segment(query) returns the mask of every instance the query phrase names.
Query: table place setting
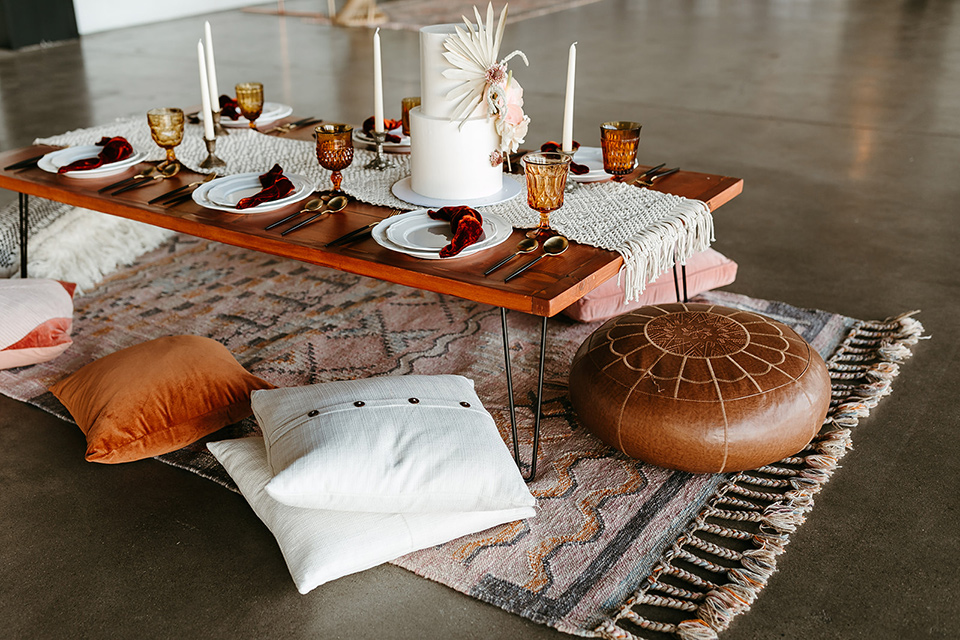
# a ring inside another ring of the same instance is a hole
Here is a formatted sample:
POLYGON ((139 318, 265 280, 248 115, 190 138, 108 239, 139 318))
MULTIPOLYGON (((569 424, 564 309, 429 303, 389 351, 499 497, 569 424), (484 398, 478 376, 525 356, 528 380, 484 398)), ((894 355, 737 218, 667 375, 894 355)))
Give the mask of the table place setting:
MULTIPOLYGON (((371 236, 378 245, 395 252, 422 259, 435 260, 470 256, 503 243, 512 235, 513 228, 507 221, 494 214, 487 214, 482 217, 482 222, 478 221, 480 231, 473 238, 461 239, 458 245, 462 216, 448 220, 434 216, 444 214, 426 209, 419 209, 386 218, 372 227, 371 236)), ((464 215, 477 220, 477 211, 471 215, 464 211, 464 215)))
POLYGON ((316 184, 313 179, 293 173, 285 173, 279 165, 275 166, 265 174, 245 173, 221 177, 199 185, 192 192, 192 200, 204 208, 238 214, 254 214, 275 211, 306 199, 314 192, 316 184))
POLYGON ((103 136, 96 144, 74 146, 51 152, 38 158, 36 166, 44 171, 73 178, 94 179, 116 175, 143 161, 146 157, 144 153, 135 150, 127 140, 120 136, 112 137, 103 136))
MULTIPOLYGON (((264 100, 263 83, 237 82, 234 97, 219 94, 210 26, 196 46, 202 102, 199 124, 185 124, 181 109, 151 109, 147 122, 131 116, 107 125, 50 137, 35 142, 69 147, 59 151, 57 168, 91 156, 90 145, 107 137, 127 140, 135 155, 89 171, 85 177, 117 174, 143 161, 154 164, 115 187, 114 195, 153 184, 172 176, 162 169, 173 162, 215 177, 150 195, 150 205, 169 207, 192 201, 206 210, 245 215, 268 213, 303 203, 300 209, 264 227, 268 231, 292 222, 280 235, 287 235, 346 206, 350 199, 396 211, 416 211, 384 218, 325 244, 329 247, 344 247, 369 235, 378 246, 413 258, 430 259, 475 256, 502 244, 515 229, 529 229, 537 259, 558 254, 573 242, 618 252, 624 259, 623 274, 628 301, 639 295, 646 284, 675 264, 708 247, 713 238, 713 221, 708 206, 700 202, 644 188, 676 172, 658 166, 626 184, 621 177, 634 173, 641 126, 629 120, 600 123, 599 147, 582 146, 573 139, 573 105, 577 44, 570 45, 561 143, 546 143, 540 150, 522 156, 523 180, 504 173, 501 166, 516 152, 526 130, 521 88, 505 65, 518 51, 497 62, 498 37, 492 33, 492 14, 472 32, 427 34, 426 47, 451 46, 459 71, 443 89, 441 99, 467 91, 491 96, 490 101, 477 103, 477 112, 461 100, 455 106, 451 133, 438 132, 439 140, 450 140, 474 156, 485 129, 457 138, 468 117, 486 111, 502 149, 474 163, 450 198, 421 186, 445 182, 428 172, 449 170, 434 157, 425 166, 417 152, 417 126, 426 127, 423 113, 435 111, 439 78, 422 79, 422 97, 403 97, 401 120, 384 118, 379 32, 373 34, 374 113, 360 128, 306 117, 272 127, 268 126, 294 113, 289 106, 264 100), (445 251, 457 232, 428 217, 427 211, 468 206, 482 221, 482 234, 456 251, 445 251), (284 138, 286 132, 313 125, 315 141, 284 138), (468 40, 491 37, 492 48, 476 58, 468 40), (283 193, 262 179, 281 166, 285 182, 283 193), (310 198, 327 179, 332 188, 320 202, 310 198), (470 186, 478 181, 493 188, 480 191, 470 186), (384 153, 391 144, 399 153, 384 153), (490 63, 490 74, 480 68, 490 63)), ((500 253, 480 268, 491 276, 493 263, 516 258, 518 254, 500 253)), ((429 153, 441 152, 434 139, 425 147, 429 153)), ((516 277, 529 270, 528 266, 507 277, 516 277)))

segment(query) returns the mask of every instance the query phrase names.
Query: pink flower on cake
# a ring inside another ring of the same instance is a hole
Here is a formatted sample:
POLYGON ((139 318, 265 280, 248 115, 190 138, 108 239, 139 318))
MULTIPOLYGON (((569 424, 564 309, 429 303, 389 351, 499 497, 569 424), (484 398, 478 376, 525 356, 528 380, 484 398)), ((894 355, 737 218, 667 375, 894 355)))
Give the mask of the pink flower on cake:
POLYGON ((511 78, 509 83, 506 88, 506 112, 503 118, 510 124, 516 126, 520 124, 526 117, 522 109, 523 103, 523 90, 519 83, 511 78))
POLYGON ((502 90, 504 98, 503 108, 495 115, 497 131, 501 138, 500 150, 506 154, 516 152, 524 141, 529 126, 530 118, 524 114, 522 109, 523 101, 523 88, 510 76, 506 89, 502 90))

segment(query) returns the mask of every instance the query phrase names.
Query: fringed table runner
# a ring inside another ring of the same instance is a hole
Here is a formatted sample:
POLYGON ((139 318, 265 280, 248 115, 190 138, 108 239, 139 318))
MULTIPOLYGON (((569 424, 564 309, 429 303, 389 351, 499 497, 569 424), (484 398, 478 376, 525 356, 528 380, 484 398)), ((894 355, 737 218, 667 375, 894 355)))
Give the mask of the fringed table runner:
MULTIPOLYGON (((708 248, 713 240, 713 217, 706 203, 616 182, 582 184, 566 195, 564 207, 551 214, 551 226, 573 241, 621 253, 624 259, 623 274, 627 301, 636 299, 648 284, 677 262, 685 263, 693 254, 708 248)), ((329 182, 329 173, 316 163, 314 142, 265 135, 248 129, 237 129, 218 139, 216 152, 228 165, 223 174, 266 172, 277 162, 287 171, 313 178, 320 189, 329 182)), ((391 165, 382 172, 363 169, 375 153, 358 149, 353 163, 344 172, 343 190, 360 201, 398 209, 412 209, 416 207, 394 197, 391 191, 393 184, 410 174, 409 157, 402 154, 387 154, 391 165)), ((70 146, 94 143, 104 136, 123 136, 138 150, 145 152, 151 161, 163 160, 164 152, 152 142, 145 117, 127 117, 105 125, 36 140, 37 144, 70 146)), ((524 177, 505 176, 504 180, 519 180, 522 194, 507 202, 478 209, 496 213, 518 228, 533 228, 540 216, 526 205, 524 177)), ((176 152, 182 162, 196 171, 206 154, 198 125, 188 125, 188 132, 176 152)))

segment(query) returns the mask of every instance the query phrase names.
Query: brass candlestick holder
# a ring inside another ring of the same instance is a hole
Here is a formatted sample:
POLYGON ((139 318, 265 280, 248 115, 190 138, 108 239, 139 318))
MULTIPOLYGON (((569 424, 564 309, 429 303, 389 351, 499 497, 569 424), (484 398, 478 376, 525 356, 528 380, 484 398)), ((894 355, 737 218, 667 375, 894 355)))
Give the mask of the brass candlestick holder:
POLYGON ((229 135, 229 131, 221 125, 221 119, 222 115, 219 109, 213 109, 212 114, 214 126, 214 134, 216 137, 229 135))
POLYGON ((208 153, 207 157, 199 164, 199 168, 206 170, 225 167, 227 163, 215 155, 216 138, 212 139, 213 140, 203 139, 208 153))
POLYGON ((386 137, 386 133, 373 131, 370 134, 374 139, 376 146, 376 157, 363 167, 366 169, 371 170, 383 171, 389 167, 391 163, 386 159, 383 147, 386 137))

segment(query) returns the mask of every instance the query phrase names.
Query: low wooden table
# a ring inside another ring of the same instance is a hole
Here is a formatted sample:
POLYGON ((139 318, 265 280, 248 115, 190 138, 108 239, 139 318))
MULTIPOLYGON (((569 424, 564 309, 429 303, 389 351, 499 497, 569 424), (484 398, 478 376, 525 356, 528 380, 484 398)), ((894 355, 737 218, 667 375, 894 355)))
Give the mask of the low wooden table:
MULTIPOLYGON (((20 193, 21 276, 27 276, 27 214, 31 195, 138 221, 201 238, 369 277, 496 306, 501 309, 514 455, 519 462, 506 311, 510 309, 542 317, 537 404, 534 428, 534 450, 529 479, 535 476, 546 341, 547 320, 616 274, 624 261, 618 253, 572 242, 566 253, 540 262, 522 276, 504 284, 501 270, 484 278, 483 271, 513 252, 524 232, 515 229, 512 238, 492 249, 462 258, 447 260, 422 260, 384 249, 370 238, 327 249, 324 244, 362 226, 390 215, 391 209, 352 201, 345 210, 283 238, 280 234, 281 228, 265 231, 265 226, 297 210, 299 204, 272 212, 253 215, 239 215, 205 209, 191 201, 172 207, 147 204, 150 199, 174 188, 198 180, 203 176, 185 169, 175 177, 115 196, 97 194, 97 190, 143 168, 139 165, 122 174, 100 179, 74 179, 49 173, 35 167, 20 172, 0 170, 0 187, 20 193)), ((655 189, 705 202, 712 211, 733 199, 743 190, 741 179, 682 170, 655 183, 655 189)), ((54 149, 48 146, 34 146, 0 153, 0 168, 54 149)), ((309 131, 297 130, 290 137, 309 137, 309 131)), ((627 180, 647 169, 640 166, 627 180)))

